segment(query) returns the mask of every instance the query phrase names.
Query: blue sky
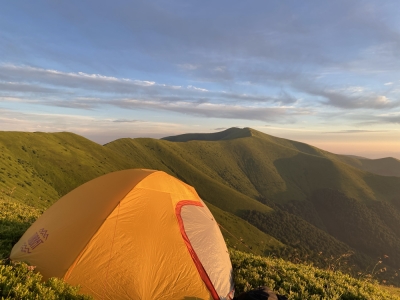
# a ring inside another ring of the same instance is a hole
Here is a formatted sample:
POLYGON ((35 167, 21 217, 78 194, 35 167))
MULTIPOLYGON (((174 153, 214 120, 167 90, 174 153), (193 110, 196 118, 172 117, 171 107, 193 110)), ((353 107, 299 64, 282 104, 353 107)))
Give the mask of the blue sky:
POLYGON ((272 135, 302 141, 336 153, 355 154, 373 158, 388 156, 400 157, 400 21, 398 17, 399 1, 233 1, 50 1, 5 1, 0 12, 0 130, 33 131, 72 131, 102 144, 121 137, 159 137, 190 132, 213 132, 231 127, 251 127, 272 135))

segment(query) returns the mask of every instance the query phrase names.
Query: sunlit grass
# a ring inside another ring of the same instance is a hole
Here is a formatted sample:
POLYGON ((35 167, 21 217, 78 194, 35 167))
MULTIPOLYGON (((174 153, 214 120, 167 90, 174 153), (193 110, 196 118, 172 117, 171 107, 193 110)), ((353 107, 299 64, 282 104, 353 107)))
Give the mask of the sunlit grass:
POLYGON ((380 286, 377 282, 370 278, 360 279, 356 279, 346 274, 336 271, 320 269, 307 264, 294 264, 278 258, 263 257, 241 252, 231 249, 230 253, 234 271, 235 286, 238 293, 250 290, 260 286, 268 286, 280 294, 286 295, 291 300, 333 299, 352 300, 357 300, 372 299, 376 300, 399 299, 392 291, 385 287, 380 286))

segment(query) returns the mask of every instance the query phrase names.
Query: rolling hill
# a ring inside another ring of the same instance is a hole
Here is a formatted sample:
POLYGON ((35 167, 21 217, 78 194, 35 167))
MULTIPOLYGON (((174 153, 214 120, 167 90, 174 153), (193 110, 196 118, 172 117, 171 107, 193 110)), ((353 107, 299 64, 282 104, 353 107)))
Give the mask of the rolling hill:
POLYGON ((366 271, 385 255, 389 257, 383 261, 388 268, 385 275, 388 280, 397 281, 393 274, 400 266, 400 189, 400 176, 386 176, 400 171, 393 162, 388 169, 385 160, 371 160, 333 154, 303 143, 274 137, 249 128, 232 128, 221 132, 210 134, 187 134, 158 140, 146 138, 116 140, 103 146, 71 133, 34 133, 0 132, 0 177, 1 197, 36 209, 43 209, 77 186, 102 174, 128 168, 146 168, 162 170, 194 186, 200 195, 207 203, 221 225, 222 231, 229 245, 245 251, 260 254, 270 253, 293 260, 297 259, 310 261, 318 265, 323 265, 329 257, 339 257, 345 253, 353 253, 348 259, 353 271, 366 271))
MULTIPOLYGON (((0 218, 2 244, 7 245, 0 249, 0 255, 5 258, 11 247, 33 220, 30 213, 27 218, 23 212, 40 211, 48 207, 62 196, 78 186, 101 175, 114 171, 131 168, 153 168, 170 172, 168 168, 154 160, 146 152, 146 147, 134 157, 129 158, 109 149, 75 134, 69 133, 40 133, 0 132, 0 201, 17 202, 18 206, 4 206, 0 218), (21 216, 11 220, 10 215, 21 216), (22 228, 17 230, 17 235, 14 228, 22 228)), ((231 213, 210 205, 210 209, 216 216, 216 220, 226 229, 222 231, 229 243, 238 249, 247 250, 251 248, 254 253, 261 254, 272 249, 284 247, 282 243, 231 213), (237 237, 246 237, 243 243, 233 240, 231 234, 237 237)), ((271 209, 253 199, 228 188, 223 185, 211 181, 212 187, 226 199, 231 199, 238 203, 239 207, 250 207, 267 211, 271 209)))
POLYGON ((355 252, 352 262, 363 268, 387 254, 387 244, 392 246, 390 259, 386 262, 394 268, 400 264, 399 247, 400 237, 393 226, 398 220, 393 214, 400 205, 400 177, 384 176, 364 170, 345 161, 342 156, 333 154, 308 145, 267 135, 249 128, 232 128, 224 132, 215 134, 189 134, 157 140, 145 139, 123 139, 112 142, 104 146, 129 157, 139 154, 141 148, 147 148, 153 164, 157 159, 159 164, 166 166, 168 171, 195 186, 203 197, 216 206, 236 214, 287 245, 289 248, 296 249, 305 256, 314 257, 314 262, 318 261, 317 257, 318 248, 328 256, 351 251, 355 252), (244 210, 228 208, 222 203, 223 199, 208 194, 201 188, 210 186, 210 179, 273 208, 270 212, 263 212, 250 207, 244 210), (325 201, 335 208, 335 216, 341 215, 348 209, 354 210, 348 223, 359 229, 344 237, 340 232, 344 228, 339 224, 333 228, 331 218, 327 218, 318 205, 325 201), (358 236, 353 242, 351 235, 358 236), (334 191, 328 198, 328 191, 334 191), (371 230, 378 224, 379 229, 371 230), (364 219, 358 216, 369 217, 364 219))
POLYGON ((400 177, 400 160, 390 157, 383 158, 377 159, 371 159, 349 156, 338 155, 337 157, 344 162, 357 168, 373 173, 380 175, 387 176, 395 176, 400 177))

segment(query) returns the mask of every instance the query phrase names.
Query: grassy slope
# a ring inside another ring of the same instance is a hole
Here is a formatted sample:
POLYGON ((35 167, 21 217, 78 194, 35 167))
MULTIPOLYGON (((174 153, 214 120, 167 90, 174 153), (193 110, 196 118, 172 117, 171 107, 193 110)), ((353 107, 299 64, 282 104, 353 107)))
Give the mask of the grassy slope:
MULTIPOLYGON (((160 141, 151 140, 152 146, 148 147, 152 152, 152 157, 157 157, 187 181, 186 175, 181 172, 181 164, 164 158, 171 152, 178 154, 183 166, 190 165, 213 179, 265 203, 275 202, 281 209, 286 210, 287 206, 297 202, 295 211, 302 207, 313 208, 314 204, 310 199, 320 190, 334 190, 344 194, 345 204, 356 210, 353 218, 349 220, 353 228, 358 228, 356 222, 364 222, 363 227, 354 233, 360 235, 357 243, 351 243, 352 248, 374 258, 386 252, 382 243, 369 243, 373 240, 392 244, 391 254, 399 250, 400 237, 385 219, 391 210, 384 206, 380 215, 375 215, 373 204, 377 201, 389 201, 396 207, 400 200, 394 197, 400 194, 400 178, 382 176, 364 171, 343 162, 335 155, 303 143, 273 137, 251 129, 244 129, 231 129, 225 132, 216 134, 190 134, 166 139, 180 142, 160 141), (376 220, 379 220, 379 228, 370 233, 363 228, 373 228, 376 220), (353 200, 367 205, 351 206, 353 200), (365 221, 357 217, 362 215, 369 216, 365 221), (369 241, 367 249, 362 241, 369 241)), ((282 218, 282 213, 271 212, 264 219, 257 214, 258 219, 248 221, 282 241, 297 244, 297 239, 289 233, 295 231, 297 222, 295 217, 285 214, 285 226, 289 228, 284 232, 277 227, 275 231, 271 231, 282 218)), ((328 232, 326 225, 328 220, 321 210, 312 209, 315 213, 314 222, 301 214, 298 215, 344 242, 349 243, 348 235, 339 234, 331 225, 328 232)), ((295 246, 302 251, 315 250, 314 246, 323 233, 303 222, 302 228, 309 233, 306 240, 295 246)), ((136 138, 135 140, 116 141, 108 145, 118 151, 129 144, 139 145, 148 143, 136 138)), ((340 243, 326 237, 330 249, 339 249, 340 243)), ((390 262, 391 266, 399 266, 399 258, 393 256, 390 262)), ((341 196, 327 198, 334 202, 342 200, 341 196)), ((336 215, 343 215, 338 206, 334 206, 336 215)), ((124 150, 120 153, 127 155, 128 151, 124 150)))
POLYGON ((285 245, 276 239, 260 230, 251 224, 232 214, 224 211, 209 203, 207 205, 219 224, 220 228, 228 247, 259 255, 265 255, 276 252, 277 250, 284 249, 285 245))
POLYGON ((165 137, 161 139, 176 142, 185 142, 195 140, 211 141, 215 141, 226 140, 251 136, 251 132, 246 129, 234 128, 229 128, 229 129, 219 132, 207 134, 197 133, 192 133, 174 136, 165 137))
MULTIPOLYGON (((211 138, 222 141, 193 141, 178 143, 164 140, 144 139, 123 139, 112 142, 104 147, 76 135, 68 133, 58 133, 54 134, 5 132, 0 135, 0 155, 2 198, 13 192, 16 199, 35 207, 46 207, 61 196, 80 184, 102 174, 116 170, 135 167, 153 168, 163 170, 195 186, 201 197, 222 210, 241 216, 246 210, 253 210, 269 213, 273 210, 254 199, 268 203, 272 201, 280 204, 295 200, 305 204, 315 191, 322 188, 329 188, 341 191, 348 197, 360 200, 388 199, 392 195, 399 195, 399 179, 395 177, 384 177, 365 172, 331 158, 328 153, 308 145, 274 137, 249 129, 232 129, 211 138)), ((244 230, 239 236, 249 236, 249 228, 238 226, 244 230)), ((257 242, 253 239, 252 246, 257 248, 257 242)), ((305 218, 313 224, 319 223, 305 218)), ((225 222, 222 217, 219 222, 225 222)))
POLYGON ((8 257, 13 246, 32 223, 41 215, 43 211, 39 209, 21 203, 10 201, 12 199, 2 199, 0 202, 0 259, 8 257))
POLYGON ((383 287, 367 276, 360 279, 355 279, 343 273, 332 271, 335 266, 331 265, 326 269, 320 269, 316 268, 311 265, 299 264, 293 264, 281 259, 260 257, 235 251, 231 251, 231 258, 234 269, 235 285, 238 293, 250 290, 260 286, 268 286, 280 294, 286 295, 291 300, 335 299, 350 300, 372 299, 379 300, 400 299, 396 294, 399 289, 383 287))
POLYGON ((383 285, 379 287, 384 291, 387 291, 392 297, 396 297, 400 298, 400 288, 395 287, 391 286, 386 286, 383 285))
POLYGON ((127 155, 140 152, 144 148, 151 153, 151 158, 155 157, 176 174, 181 174, 180 166, 188 165, 207 175, 214 180, 230 187, 241 193, 256 199, 262 198, 278 202, 293 200, 304 200, 311 196, 315 190, 322 188, 329 188, 338 190, 344 193, 349 197, 363 201, 382 200, 393 201, 393 195, 400 195, 400 178, 389 178, 361 170, 339 160, 336 156, 308 145, 267 135, 249 128, 241 129, 229 129, 229 134, 220 134, 223 140, 215 141, 215 134, 196 135, 192 134, 175 137, 180 143, 161 140, 137 139, 130 140, 124 139, 115 141, 106 145, 122 154, 127 155), (235 139, 226 139, 230 136, 235 136, 235 139), (172 161, 170 156, 175 156, 172 161))
POLYGON ((32 267, 20 262, 11 262, 6 259, 9 255, 12 247, 31 224, 42 214, 43 210, 18 202, 13 199, 13 195, 9 195, 0 200, 0 295, 1 299, 39 299, 54 300, 58 299, 73 300, 89 300, 94 298, 79 294, 79 287, 71 286, 60 279, 54 278, 44 281, 41 275, 34 272, 32 267))
POLYGON ((224 149, 227 145, 217 143, 200 148, 196 144, 176 143, 165 141, 150 139, 120 139, 104 146, 130 158, 135 159, 139 157, 142 163, 141 167, 159 169, 179 178, 195 187, 200 196, 205 200, 225 211, 231 212, 239 215, 241 210, 252 209, 267 212, 272 210, 267 206, 251 198, 256 196, 256 192, 247 178, 247 186, 243 183, 246 179, 245 173, 235 173, 230 165, 230 161, 235 158, 226 156, 224 149))
POLYGON ((328 232, 333 236, 354 248, 367 254, 371 257, 381 257, 381 259, 385 256, 389 257, 388 263, 394 266, 400 265, 400 232, 399 228, 400 220, 400 213, 388 204, 384 202, 376 202, 370 207, 364 203, 347 197, 339 192, 334 190, 319 190, 312 198, 313 203, 316 210, 321 217, 328 232), (383 211, 387 215, 381 215, 383 211))
MULTIPOLYGON (((237 241, 226 231, 222 230, 223 235, 230 245, 234 246, 244 251, 250 251, 254 253, 262 253, 283 248, 284 245, 269 235, 261 231, 252 225, 235 216, 234 214, 240 215, 245 210, 252 209, 268 213, 271 209, 255 200, 239 192, 232 187, 228 185, 226 181, 220 178, 218 173, 202 158, 203 152, 196 153, 193 149, 183 149, 181 144, 151 139, 121 139, 105 145, 107 148, 111 149, 139 162, 139 167, 157 169, 162 170, 194 186, 199 194, 210 206, 211 210, 222 227, 225 228, 236 237, 242 238, 246 246, 242 245, 237 241), (252 247, 250 250, 245 246, 252 247)), ((220 160, 217 165, 222 168, 226 163, 219 154, 220 160)), ((230 172, 226 170, 227 176, 230 172)), ((240 186, 239 181, 236 186, 240 186)))
POLYGON ((94 299, 90 296, 79 294, 79 287, 72 286, 62 280, 63 279, 54 278, 44 281, 41 275, 33 271, 33 267, 29 266, 24 263, 5 261, 6 260, 0 261, 0 296, 2 300, 21 299, 26 299, 61 300, 89 300, 94 299))
POLYGON ((210 141, 214 141, 255 136, 267 139, 271 142, 309 154, 313 155, 326 157, 330 159, 338 160, 361 170, 380 175, 387 176, 395 176, 400 177, 400 160, 390 157, 378 159, 370 159, 349 155, 339 155, 328 152, 309 145, 307 144, 280 138, 274 137, 268 135, 249 128, 230 128, 221 132, 206 134, 196 133, 173 136, 162 138, 165 140, 180 142, 186 142, 195 140, 210 141))
POLYGON ((370 159, 351 156, 337 155, 338 159, 339 159, 346 163, 362 170, 363 170, 380 175, 387 176, 393 176, 400 177, 400 160, 390 157, 383 158, 377 159, 370 159))
POLYGON ((112 171, 129 168, 131 164, 126 162, 126 158, 80 136, 70 133, 55 133, 51 134, 39 133, 0 132, 0 187, 6 192, 15 188, 14 197, 26 203, 38 207, 46 207, 60 197, 74 188, 91 179, 112 171))
MULTIPOLYGON (((163 170, 177 177, 177 175, 156 158, 152 156, 147 147, 152 147, 151 143, 143 146, 128 158, 106 147, 101 146, 82 137, 71 133, 38 133, 0 132, 0 201, 17 202, 21 205, 25 204, 28 212, 35 208, 45 209, 62 196, 79 185, 103 174, 122 169, 143 167, 163 170)), ((267 250, 271 247, 279 248, 283 245, 268 235, 261 232, 253 226, 227 212, 218 210, 216 220, 239 237, 244 237, 246 243, 253 248, 253 252, 260 254, 263 249, 267 250), (268 243, 267 248, 260 244, 261 240, 268 243), (235 225, 230 224, 233 219, 235 225)), ((265 211, 269 211, 269 208, 252 199, 201 174, 194 174, 195 182, 201 182, 210 187, 227 201, 222 201, 216 197, 208 197, 209 190, 203 189, 201 195, 208 201, 216 199, 222 203, 222 207, 229 207, 233 211, 251 207, 265 211), (245 204, 249 201, 253 204, 245 204)), ((0 251, 4 256, 18 237, 5 238, 5 234, 10 235, 24 233, 19 228, 25 228, 24 221, 19 225, 13 220, 14 227, 6 225, 2 241, 9 246, 2 245, 0 251)), ((17 216, 22 210, 15 206, 15 212, 17 216)), ((247 250, 242 245, 238 249, 247 250)), ((8 216, 13 214, 5 210, 8 216)), ((174 162, 177 158, 171 155, 174 162)), ((230 238, 225 231, 225 237, 230 238)), ((190 169, 186 172, 191 173, 190 169)))

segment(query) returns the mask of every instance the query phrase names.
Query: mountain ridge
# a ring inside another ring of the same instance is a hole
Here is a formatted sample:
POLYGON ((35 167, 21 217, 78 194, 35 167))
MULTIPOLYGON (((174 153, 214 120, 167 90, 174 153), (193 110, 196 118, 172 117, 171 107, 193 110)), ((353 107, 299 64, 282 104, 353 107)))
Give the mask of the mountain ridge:
POLYGON ((191 133, 179 135, 172 136, 168 136, 160 139, 175 142, 182 142, 195 141, 193 140, 200 141, 217 141, 234 139, 248 137, 252 136, 252 129, 247 127, 242 129, 237 127, 233 127, 222 131, 213 133, 191 133))
POLYGON ((275 137, 248 127, 243 128, 233 127, 214 133, 191 133, 165 137, 160 139, 175 142, 204 141, 219 141, 250 137, 260 137, 265 139, 267 137, 273 143, 290 148, 295 148, 301 152, 318 156, 327 156, 338 160, 361 170, 384 176, 393 176, 400 177, 400 160, 392 157, 388 157, 373 159, 352 155, 335 154, 301 142, 275 137))

